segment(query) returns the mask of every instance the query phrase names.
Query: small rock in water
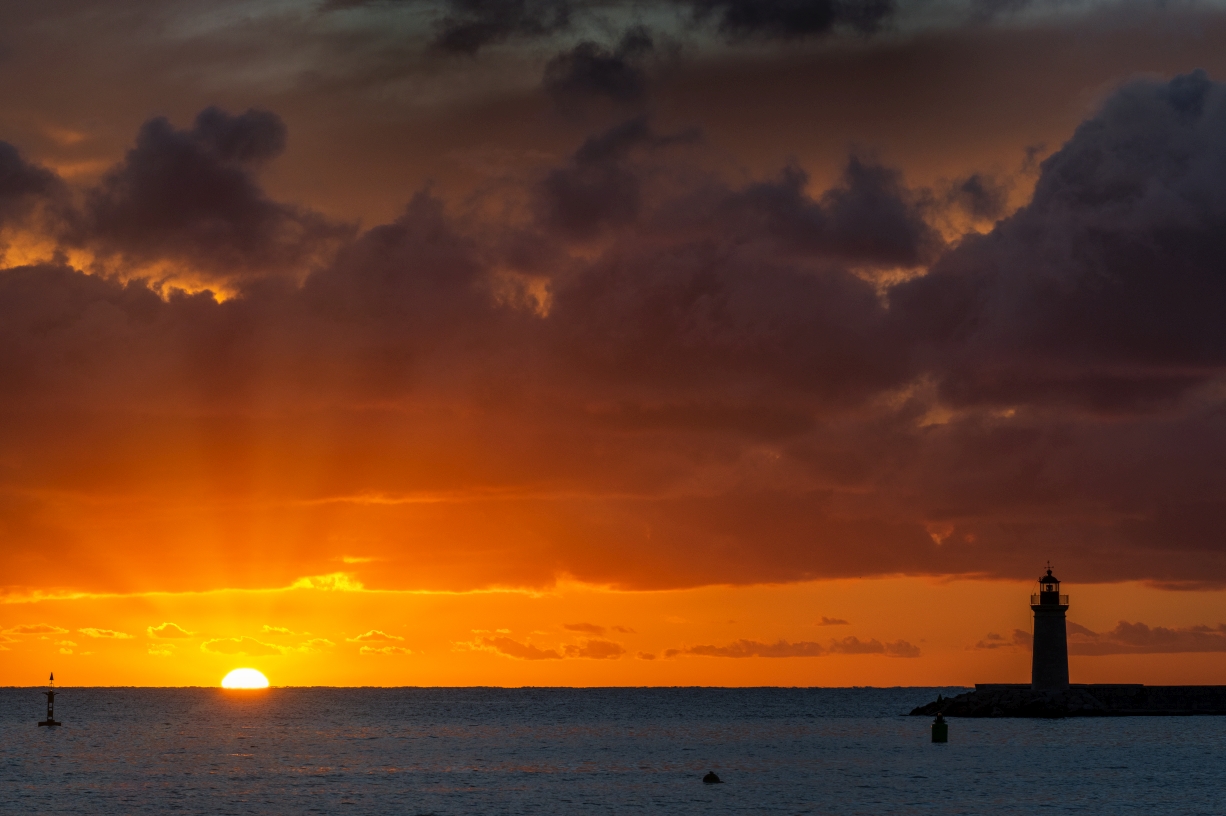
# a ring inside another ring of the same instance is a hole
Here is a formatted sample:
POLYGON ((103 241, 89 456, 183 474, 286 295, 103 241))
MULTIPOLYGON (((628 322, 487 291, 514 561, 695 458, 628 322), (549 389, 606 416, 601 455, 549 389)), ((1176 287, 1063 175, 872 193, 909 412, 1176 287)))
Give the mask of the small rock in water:
POLYGON ((703 782, 709 784, 721 784, 722 780, 713 772, 708 772, 703 778, 703 782))

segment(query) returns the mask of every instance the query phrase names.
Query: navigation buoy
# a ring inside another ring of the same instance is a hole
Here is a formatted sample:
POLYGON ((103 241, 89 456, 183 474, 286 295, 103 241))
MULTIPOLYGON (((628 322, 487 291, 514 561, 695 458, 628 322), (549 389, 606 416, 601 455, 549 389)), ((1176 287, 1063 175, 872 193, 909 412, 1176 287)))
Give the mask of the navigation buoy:
POLYGON ((708 772, 703 778, 703 782, 707 784, 722 784, 722 780, 713 772, 708 772))
POLYGON ((948 727, 941 713, 938 713, 932 725, 931 732, 932 736, 930 740, 934 743, 948 743, 948 727))
POLYGON ((43 692, 47 699, 47 717, 45 721, 37 722, 38 726, 59 726, 63 724, 54 719, 54 699, 56 693, 54 687, 54 675, 52 671, 49 681, 49 690, 43 692))

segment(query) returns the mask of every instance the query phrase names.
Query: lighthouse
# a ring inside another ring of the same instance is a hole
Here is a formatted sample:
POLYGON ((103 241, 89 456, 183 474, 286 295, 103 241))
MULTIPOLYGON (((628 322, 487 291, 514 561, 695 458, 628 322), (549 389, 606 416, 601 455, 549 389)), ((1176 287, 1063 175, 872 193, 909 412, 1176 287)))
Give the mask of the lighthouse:
POLYGON ((1031 605, 1034 615, 1034 625, 1032 663, 1032 689, 1038 691, 1066 691, 1069 687, 1066 617, 1069 596, 1060 594, 1060 581, 1052 574, 1051 566, 1039 580, 1039 593, 1031 595, 1031 605))

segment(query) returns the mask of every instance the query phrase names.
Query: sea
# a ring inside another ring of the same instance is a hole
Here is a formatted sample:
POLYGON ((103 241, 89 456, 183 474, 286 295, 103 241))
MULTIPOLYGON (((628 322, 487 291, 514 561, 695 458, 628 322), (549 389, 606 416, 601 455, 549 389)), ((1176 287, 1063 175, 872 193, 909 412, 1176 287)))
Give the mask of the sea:
POLYGON ((201 688, 66 688, 55 699, 60 728, 37 727, 46 707, 40 688, 0 688, 0 814, 449 814, 1039 814, 1226 814, 1226 717, 1151 717, 1053 720, 951 719, 948 744, 930 743, 930 718, 906 716, 913 707, 964 688, 276 688, 254 693, 201 688), (702 777, 713 770, 723 784, 705 784, 702 777))

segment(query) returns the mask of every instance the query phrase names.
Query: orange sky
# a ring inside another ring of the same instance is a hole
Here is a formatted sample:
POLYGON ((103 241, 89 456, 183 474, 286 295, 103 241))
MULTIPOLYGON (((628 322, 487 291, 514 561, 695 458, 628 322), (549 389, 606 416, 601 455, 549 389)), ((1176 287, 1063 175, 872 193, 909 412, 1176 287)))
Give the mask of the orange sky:
POLYGON ((904 685, 1025 681, 1030 583, 1050 558, 1070 594, 1073 682, 1217 682, 1226 663, 1226 512, 1220 464, 1226 454, 1226 293, 1219 262, 1226 254, 1226 15, 1214 4, 1175 8, 898 3, 798 17, 777 3, 747 21, 732 2, 651 4, 560 2, 570 16, 546 20, 514 3, 223 0, 202 11, 146 1, 58 0, 0 8, 0 15, 0 369, 0 685, 40 683, 50 668, 67 684, 210 685, 238 664, 261 668, 275 684, 904 685))
MULTIPOLYGON (((264 672, 274 685, 877 685, 967 685, 977 682, 1027 682, 1030 656, 1026 645, 1012 643, 1015 630, 1029 631, 1028 584, 895 578, 628 593, 567 582, 545 591, 503 590, 464 593, 368 591, 342 574, 299 580, 297 588, 96 596, 6 603, 6 651, 0 684, 34 685, 53 667, 60 682, 78 685, 210 685, 235 666, 252 666, 264 672), (774 650, 778 657, 729 655, 774 650)), ((1120 621, 1161 620, 1177 630, 1218 614, 1218 593, 1171 593, 1133 584, 1073 587, 1070 620, 1098 633, 1110 632, 1120 621)), ((1077 650, 1086 637, 1073 634, 1072 682, 1213 683, 1226 666, 1223 653, 1085 655, 1077 650)))

